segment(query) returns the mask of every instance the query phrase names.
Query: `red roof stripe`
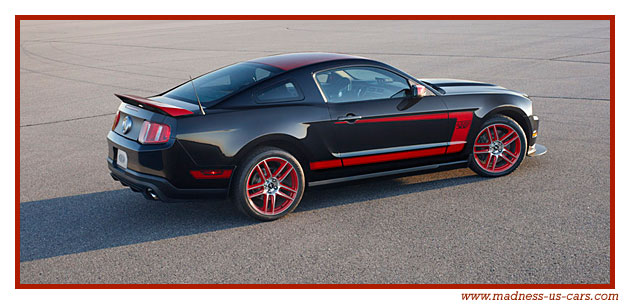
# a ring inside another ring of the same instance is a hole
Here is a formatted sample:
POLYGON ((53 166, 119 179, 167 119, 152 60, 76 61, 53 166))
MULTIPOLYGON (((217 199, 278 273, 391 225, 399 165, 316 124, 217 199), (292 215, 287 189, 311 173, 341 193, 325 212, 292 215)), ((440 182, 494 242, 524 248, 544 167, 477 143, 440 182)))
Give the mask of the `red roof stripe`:
POLYGON ((260 63, 276 67, 286 71, 312 64, 335 60, 350 59, 362 59, 362 57, 342 54, 330 53, 291 53, 293 54, 274 55, 276 56, 263 57, 251 60, 250 62, 260 63))

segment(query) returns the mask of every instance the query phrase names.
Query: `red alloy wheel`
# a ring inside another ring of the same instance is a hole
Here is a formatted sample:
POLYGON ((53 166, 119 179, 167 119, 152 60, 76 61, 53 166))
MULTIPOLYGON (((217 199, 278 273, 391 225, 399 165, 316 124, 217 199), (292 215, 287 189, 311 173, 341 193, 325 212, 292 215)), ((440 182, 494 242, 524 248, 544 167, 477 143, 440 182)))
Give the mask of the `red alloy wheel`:
POLYGON ((473 149, 474 155, 474 159, 479 167, 491 173, 498 173, 503 172, 513 167, 517 162, 520 156, 521 150, 521 139, 516 131, 509 125, 500 123, 496 123, 489 126, 482 130, 478 135, 475 141, 473 149))
POLYGON ((248 202, 254 210, 264 215, 275 215, 283 212, 289 208, 296 199, 299 187, 298 175, 294 167, 286 160, 280 157, 273 156, 265 159, 259 162, 250 172, 247 181, 247 186, 246 191, 248 202))

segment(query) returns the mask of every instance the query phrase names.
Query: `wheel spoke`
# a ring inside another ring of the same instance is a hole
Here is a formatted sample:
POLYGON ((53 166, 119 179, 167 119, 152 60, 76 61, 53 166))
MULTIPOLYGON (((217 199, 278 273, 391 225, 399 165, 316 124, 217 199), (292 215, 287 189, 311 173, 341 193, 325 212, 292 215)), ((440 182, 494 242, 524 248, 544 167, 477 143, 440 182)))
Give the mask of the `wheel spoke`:
POLYGON ((247 190, 254 190, 254 189, 262 187, 264 184, 264 182, 260 182, 260 183, 253 185, 249 185, 247 186, 247 190))
POLYGON ((279 185, 281 189, 285 189, 293 193, 295 193, 298 191, 296 190, 295 190, 286 185, 282 184, 279 185))
POLYGON ((489 154, 484 165, 482 166, 485 167, 487 169, 491 168, 489 167, 492 160, 492 154, 489 154))
POLYGON ((264 189, 262 190, 261 190, 252 194, 249 194, 248 192, 248 196, 250 199, 253 198, 257 197, 263 194, 264 193, 264 189))
POLYGON ((507 146, 516 140, 520 138, 519 137, 518 135, 516 136, 515 136, 510 139, 503 142, 504 146, 507 146))
POLYGON ((492 143, 494 140, 493 139, 489 128, 486 128, 487 134, 488 134, 489 142, 490 143, 492 143))
POLYGON ((260 176, 262 182, 264 183, 266 180, 266 179, 259 165, 258 164, 255 168, 256 170, 260 176))
POLYGON ((277 192, 276 193, 276 194, 285 198, 290 201, 294 199, 294 198, 286 194, 279 191, 277 192))
POLYGON ((294 171, 294 169, 291 165, 291 168, 287 170, 286 171, 286 172, 279 177, 277 179, 280 184, 290 173, 294 171))
POLYGON ((266 177, 271 177, 272 175, 272 173, 268 165, 266 160, 263 160, 262 163, 264 166, 264 170, 265 168, 266 173, 268 173, 268 176, 266 177))
POLYGON ((492 169, 490 170, 495 170, 496 164, 498 160, 498 157, 497 156, 493 156, 494 161, 492 165, 492 169))
POLYGON ((509 132, 501 138, 499 140, 503 142, 506 139, 510 136, 516 132, 512 130, 509 131, 511 132, 509 132))
POLYGON ((509 151, 509 150, 506 149, 502 152, 506 153, 513 158, 516 159, 518 158, 516 155, 509 151))
POLYGON ((496 156, 490 154, 488 158, 488 161, 486 165, 486 169, 491 170, 493 170, 495 165, 496 165, 496 156))
POLYGON ((494 135, 495 133, 495 139, 499 139, 498 132, 496 126, 497 125, 493 125, 494 135))
POLYGON ((475 145, 474 148, 474 153, 478 154, 483 153, 489 153, 490 151, 490 145, 475 145))
POLYGON ((275 209, 275 202, 276 198, 275 194, 273 195, 268 195, 271 209, 270 211, 273 216, 275 209))
POLYGON ((263 206, 261 211, 265 213, 271 212, 272 216, 274 214, 275 204, 275 195, 265 193, 262 198, 263 202, 263 206))
POLYGON ((502 154, 498 155, 510 164, 510 165, 514 163, 514 162, 510 160, 506 157, 505 157, 503 153, 502 154))
POLYGON ((263 199, 263 212, 267 212, 268 208, 268 204, 270 195, 268 194, 264 194, 263 199))
POLYGON ((277 177, 287 165, 289 163, 286 160, 279 168, 279 170, 278 168, 274 174, 273 172, 273 177, 274 177, 278 178, 277 177))

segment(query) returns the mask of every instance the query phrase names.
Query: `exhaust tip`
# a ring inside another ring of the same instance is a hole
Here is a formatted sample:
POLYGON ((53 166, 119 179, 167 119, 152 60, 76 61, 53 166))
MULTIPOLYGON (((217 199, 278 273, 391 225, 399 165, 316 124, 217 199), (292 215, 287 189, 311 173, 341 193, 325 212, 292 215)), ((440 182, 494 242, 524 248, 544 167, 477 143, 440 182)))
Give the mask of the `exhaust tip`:
POLYGON ((152 188, 148 188, 146 191, 149 196, 154 200, 159 200, 158 196, 152 188))

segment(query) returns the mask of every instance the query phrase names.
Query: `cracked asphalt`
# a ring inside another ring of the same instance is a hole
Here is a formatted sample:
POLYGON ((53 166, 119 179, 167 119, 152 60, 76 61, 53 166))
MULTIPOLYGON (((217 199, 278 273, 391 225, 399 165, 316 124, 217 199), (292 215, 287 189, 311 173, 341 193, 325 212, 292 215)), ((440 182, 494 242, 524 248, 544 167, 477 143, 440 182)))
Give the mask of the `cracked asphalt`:
POLYGON ((568 283, 607 284, 610 278, 610 46, 608 21, 21 21, 20 30, 20 283, 515 283, 554 284, 568 283), (505 178, 484 179, 465 169, 399 178, 387 178, 309 189, 294 214, 276 222, 260 223, 241 216, 226 199, 199 203, 167 204, 151 202, 110 179, 106 164, 107 150, 106 137, 119 102, 113 93, 157 94, 189 78, 232 63, 266 55, 299 51, 322 51, 354 54, 385 61, 419 77, 469 79, 493 83, 530 94, 541 121, 539 141, 550 150, 544 157, 526 158, 519 169, 505 178))

